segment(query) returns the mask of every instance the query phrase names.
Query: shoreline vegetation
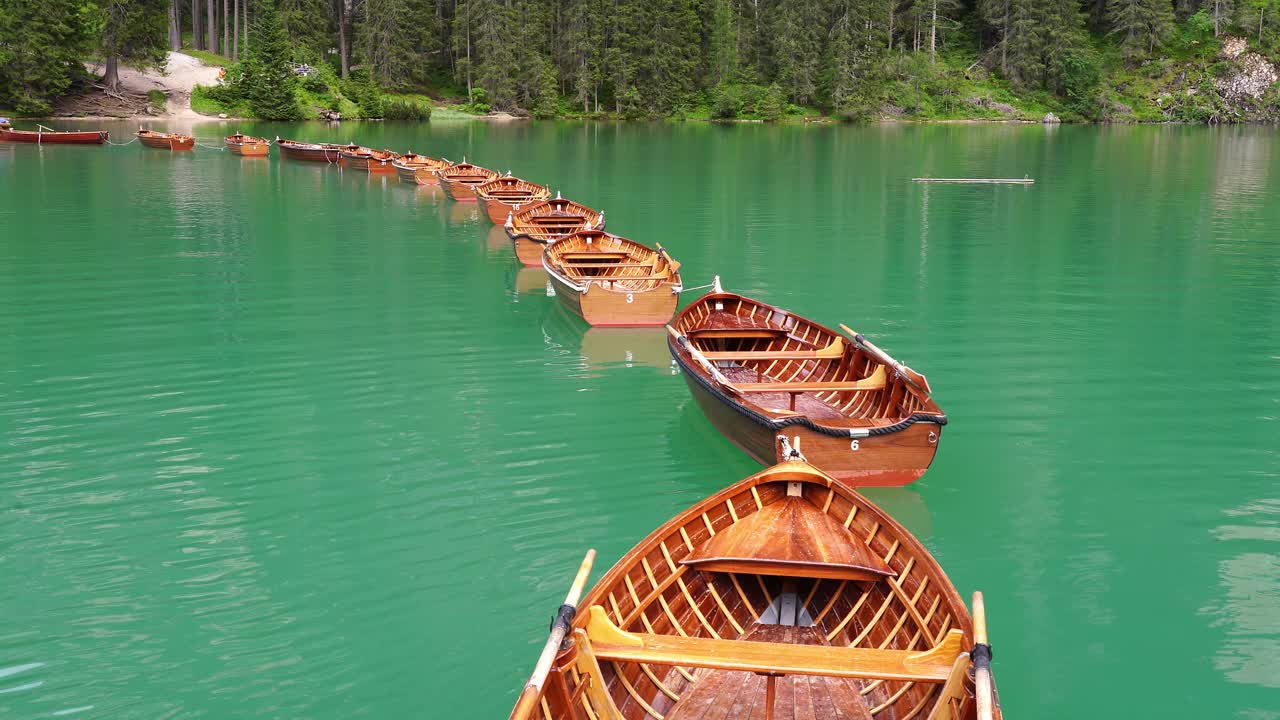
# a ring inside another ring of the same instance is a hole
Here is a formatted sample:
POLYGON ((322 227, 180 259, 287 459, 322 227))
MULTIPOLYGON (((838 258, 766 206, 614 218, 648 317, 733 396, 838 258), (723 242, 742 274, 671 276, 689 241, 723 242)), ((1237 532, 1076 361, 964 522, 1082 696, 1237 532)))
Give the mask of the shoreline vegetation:
POLYGON ((169 116, 277 120, 527 118, 811 123, 856 122, 1242 123, 1280 121, 1280 0, 673 0, 248 0, 9 0, 12 22, 0 23, 0 107, 13 117, 114 116, 145 119, 169 116), (186 61, 221 70, 218 81, 181 88, 166 88, 163 66, 180 52, 186 61), (127 87, 120 76, 144 76, 153 87, 127 87))

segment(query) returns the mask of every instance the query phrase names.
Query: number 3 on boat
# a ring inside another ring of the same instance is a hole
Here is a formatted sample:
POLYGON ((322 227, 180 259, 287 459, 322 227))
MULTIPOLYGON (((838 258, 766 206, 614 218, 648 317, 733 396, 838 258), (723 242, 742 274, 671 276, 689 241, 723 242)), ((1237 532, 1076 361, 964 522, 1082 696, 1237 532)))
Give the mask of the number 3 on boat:
POLYGON ((783 449, 776 439, 781 432, 796 436, 807 459, 825 472, 854 486, 903 485, 919 479, 933 461, 946 417, 932 398, 927 379, 889 356, 864 337, 845 328, 848 337, 786 311, 743 296, 723 291, 718 286, 678 314, 669 327, 668 347, 699 406, 720 432, 763 465, 783 459, 783 449))

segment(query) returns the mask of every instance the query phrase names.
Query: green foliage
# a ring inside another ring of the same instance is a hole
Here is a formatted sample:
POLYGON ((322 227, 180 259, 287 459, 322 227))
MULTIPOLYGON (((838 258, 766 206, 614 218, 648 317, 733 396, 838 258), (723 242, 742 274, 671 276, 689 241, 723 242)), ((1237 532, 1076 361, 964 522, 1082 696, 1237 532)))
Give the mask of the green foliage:
POLYGON ((162 90, 151 90, 147 92, 149 104, 152 108, 158 111, 162 111, 165 109, 167 102, 167 96, 162 90))
POLYGON ((53 100, 66 93, 76 79, 86 74, 79 60, 92 44, 96 34, 100 17, 93 6, 80 0, 4 0, 0 5, 0 106, 10 107, 19 114, 37 115, 49 112, 53 100))
POLYGON ((1172 4, 1167 0, 1107 0, 1107 15, 1111 28, 1111 33, 1119 35, 1125 56, 1130 59, 1144 57, 1152 53, 1158 45, 1166 41, 1174 31, 1174 17, 1172 4))
POLYGON ((357 105, 359 112, 359 117, 369 119, 384 117, 384 95, 382 90, 373 80, 367 70, 361 69, 350 74, 349 78, 341 83, 342 94, 357 105))
POLYGON ((258 10, 258 21, 252 32, 245 61, 234 69, 237 76, 235 83, 251 109, 254 117, 271 120, 294 120, 303 118, 297 91, 298 83, 291 65, 291 48, 289 38, 273 5, 268 4, 258 10))
POLYGON ((388 120, 423 122, 427 121, 431 118, 432 112, 430 104, 410 97, 394 96, 387 96, 383 101, 383 116, 388 120))
POLYGON ((98 44, 100 54, 105 58, 115 58, 127 63, 157 68, 163 67, 167 51, 167 17, 169 0, 95 0, 100 14, 98 44))
POLYGON ((742 111, 744 103, 736 87, 721 84, 711 91, 711 117, 718 119, 729 119, 736 118, 742 111))

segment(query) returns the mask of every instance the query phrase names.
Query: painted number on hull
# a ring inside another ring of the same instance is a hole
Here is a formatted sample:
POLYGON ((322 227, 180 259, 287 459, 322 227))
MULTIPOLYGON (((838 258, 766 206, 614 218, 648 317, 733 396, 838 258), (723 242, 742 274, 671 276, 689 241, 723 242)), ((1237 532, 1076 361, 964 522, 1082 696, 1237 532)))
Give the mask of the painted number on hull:
POLYGON ((860 444, 858 439, 852 439, 851 442, 851 450, 856 451, 860 450, 860 444))
POLYGON ((634 297, 633 298, 633 293, 628 293, 626 297, 626 302, 629 304, 633 303, 634 297))

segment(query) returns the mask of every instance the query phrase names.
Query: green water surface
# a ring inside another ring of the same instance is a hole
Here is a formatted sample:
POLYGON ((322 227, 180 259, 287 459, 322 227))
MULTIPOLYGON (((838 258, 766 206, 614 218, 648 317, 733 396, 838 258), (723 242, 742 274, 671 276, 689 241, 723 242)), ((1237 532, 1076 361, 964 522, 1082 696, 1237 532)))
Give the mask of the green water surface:
MULTIPOLYGON (((0 147, 0 719, 505 718, 584 549, 600 549, 596 577, 637 540, 682 508, 758 469, 709 425, 672 372, 661 331, 591 330, 557 306, 537 272, 518 269, 505 236, 475 212, 432 191, 317 164, 241 159, 203 148, 179 155, 131 147, 0 147)), ((609 230, 670 248, 691 287, 712 281, 832 324, 846 322, 928 376, 951 419, 932 470, 912 487, 869 492, 931 549, 963 594, 985 590, 1001 697, 1011 718, 1280 718, 1280 136, 1271 128, 967 126, 805 127, 556 123, 298 126, 198 124, 198 141, 213 145, 231 131, 366 144, 470 160, 536 180, 607 213, 609 230), (1034 187, 916 185, 912 176, 1027 176, 1034 187)), ((114 140, 127 141, 132 124, 109 125, 114 140)))

